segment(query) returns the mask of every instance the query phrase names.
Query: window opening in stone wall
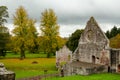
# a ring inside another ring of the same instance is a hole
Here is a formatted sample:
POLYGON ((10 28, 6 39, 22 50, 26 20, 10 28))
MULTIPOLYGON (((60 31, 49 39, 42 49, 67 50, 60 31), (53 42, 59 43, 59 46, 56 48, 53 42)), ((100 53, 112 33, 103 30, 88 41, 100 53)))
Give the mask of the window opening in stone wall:
POLYGON ((92 63, 95 64, 95 57, 96 56, 92 55, 92 63))
POLYGON ((120 65, 119 63, 117 70, 119 73, 120 71, 120 65))

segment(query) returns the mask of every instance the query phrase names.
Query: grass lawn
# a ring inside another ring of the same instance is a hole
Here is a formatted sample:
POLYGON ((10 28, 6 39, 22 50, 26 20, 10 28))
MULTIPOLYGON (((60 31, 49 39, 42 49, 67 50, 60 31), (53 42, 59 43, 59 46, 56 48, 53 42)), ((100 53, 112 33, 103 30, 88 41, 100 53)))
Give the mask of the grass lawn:
POLYGON ((42 80, 120 80, 120 74, 106 73, 103 73, 99 74, 94 74, 87 76, 76 75, 72 76, 62 77, 57 77, 44 79, 42 80))
POLYGON ((52 73, 57 72, 55 66, 55 58, 29 58, 22 60, 18 59, 14 58, 16 59, 0 59, 0 62, 4 63, 5 67, 9 70, 11 70, 15 72, 16 74, 16 78, 22 78, 32 76, 41 75, 39 74, 44 74, 44 70, 48 70, 47 74, 48 73, 52 73), (35 64, 33 64, 31 63, 35 61, 39 63, 35 64))
MULTIPOLYGON (((26 58, 45 58, 46 56, 46 54, 42 53, 43 52, 39 53, 33 53, 35 54, 26 52, 25 55, 26 53, 26 58)), ((17 53, 17 54, 10 52, 12 53, 7 53, 5 57, 5 58, 20 58, 20 53, 17 53)), ((4 58, 4 57, 0 57, 0 58, 4 58)))
MULTIPOLYGON (((2 58, 1 57, 0 62, 4 63, 6 68, 9 70, 11 70, 15 72, 16 74, 16 79, 21 78, 29 77, 34 76, 40 75, 44 74, 44 70, 48 70, 47 74, 48 72, 48 74, 51 73, 55 73, 57 72, 55 66, 55 60, 54 56, 53 58, 42 58, 45 57, 47 56, 44 54, 26 54, 26 56, 27 58, 23 60, 20 60, 19 57, 21 55, 17 54, 18 55, 12 54, 7 54, 6 58, 2 58), (32 64, 33 61, 34 63, 34 61, 38 63, 36 64, 32 64), (39 58, 40 56, 41 58, 39 58)), ((62 77, 56 77, 44 79, 42 80, 120 80, 120 74, 113 74, 107 73, 103 73, 101 74, 95 74, 87 76, 76 75, 72 76, 62 77)))

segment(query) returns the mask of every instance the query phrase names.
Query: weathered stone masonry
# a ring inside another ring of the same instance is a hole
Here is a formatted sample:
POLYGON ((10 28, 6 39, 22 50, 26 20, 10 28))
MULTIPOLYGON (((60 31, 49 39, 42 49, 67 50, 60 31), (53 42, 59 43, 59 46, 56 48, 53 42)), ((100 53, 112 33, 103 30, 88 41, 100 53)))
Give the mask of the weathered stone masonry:
POLYGON ((109 47, 109 41, 102 30, 101 30, 99 26, 93 17, 91 17, 89 21, 87 23, 86 28, 85 28, 83 33, 81 35, 81 39, 80 37, 79 43, 77 48, 73 54, 72 58, 72 62, 70 63, 66 63, 68 64, 64 65, 64 71, 65 75, 72 75, 77 74, 86 75, 94 73, 109 72, 113 71, 116 72, 120 72, 120 50, 113 49, 109 47))

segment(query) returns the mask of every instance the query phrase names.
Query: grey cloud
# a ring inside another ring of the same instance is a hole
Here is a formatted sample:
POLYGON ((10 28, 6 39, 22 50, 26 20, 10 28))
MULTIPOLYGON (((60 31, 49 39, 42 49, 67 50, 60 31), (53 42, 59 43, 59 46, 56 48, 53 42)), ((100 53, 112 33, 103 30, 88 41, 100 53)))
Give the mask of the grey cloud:
POLYGON ((93 16, 97 19, 103 22, 109 23, 113 22, 111 23, 119 23, 120 15, 119 16, 120 12, 119 10, 120 8, 120 4, 119 6, 120 1, 118 0, 33 0, 35 1, 31 0, 1 0, 0 5, 4 5, 8 6, 10 15, 10 21, 12 18, 13 14, 14 14, 16 9, 21 5, 24 6, 28 13, 30 17, 35 18, 38 22, 40 19, 41 12, 42 12, 46 9, 53 8, 56 13, 56 15, 58 16, 58 20, 59 22, 57 23, 64 24, 76 24, 83 23, 88 18, 91 16, 93 16))
POLYGON ((20 6, 24 6, 28 13, 30 17, 36 19, 38 23, 39 22, 40 22, 41 13, 46 9, 48 9, 50 8, 54 10, 58 18, 58 24, 63 25, 86 25, 86 23, 91 16, 94 16, 96 20, 99 24, 110 24, 119 25, 120 23, 120 10, 119 12, 120 7, 119 2, 120 4, 120 0, 0 0, 0 5, 5 5, 9 8, 8 9, 10 16, 10 18, 8 20, 9 23, 12 23, 13 17, 13 16, 15 13, 16 9, 20 6))

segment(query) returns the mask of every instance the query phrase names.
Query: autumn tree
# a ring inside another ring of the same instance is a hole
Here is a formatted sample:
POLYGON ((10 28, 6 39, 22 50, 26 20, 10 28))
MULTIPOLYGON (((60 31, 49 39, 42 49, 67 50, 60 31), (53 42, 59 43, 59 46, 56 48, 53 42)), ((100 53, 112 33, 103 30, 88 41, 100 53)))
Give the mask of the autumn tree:
POLYGON ((110 39, 110 47, 115 48, 120 48, 120 34, 117 34, 116 36, 110 39))
POLYGON ((37 39, 38 48, 39 52, 45 52, 45 46, 43 44, 43 40, 44 42, 43 36, 38 36, 37 39))
POLYGON ((37 38, 37 33, 38 35, 37 31, 35 27, 35 20, 31 19, 29 19, 28 24, 28 26, 26 38, 27 39, 25 43, 27 47, 27 48, 31 53, 35 53, 38 49, 37 38))
POLYGON ((34 40, 35 42, 34 38, 35 38, 37 34, 36 35, 36 30, 34 25, 35 23, 35 21, 29 18, 27 13, 25 9, 23 8, 25 7, 20 6, 17 10, 15 15, 14 16, 14 20, 13 18, 15 27, 13 31, 13 32, 15 36, 14 40, 16 41, 14 42, 17 50, 19 51, 21 55, 21 59, 25 58, 25 51, 26 49, 30 49, 34 47, 35 46, 34 43, 35 43, 34 40))
POLYGON ((45 50, 47 54, 47 57, 50 57, 51 53, 54 53, 58 45, 57 46, 58 42, 57 44, 57 38, 59 35, 59 27, 57 23, 57 17, 52 9, 48 9, 50 10, 45 10, 42 14, 41 20, 40 23, 41 21, 40 28, 41 32, 42 30, 43 42, 44 47, 45 45, 45 50))
POLYGON ((66 43, 67 42, 67 38, 63 38, 59 36, 57 38, 57 43, 58 47, 57 45, 56 50, 58 50, 63 47, 66 43))
MULTIPOLYGON (((45 55, 47 53, 45 44, 44 41, 45 43, 44 38, 43 36, 38 36, 37 41, 37 43, 39 47, 39 52, 44 52, 45 55)), ((59 36, 57 36, 57 41, 56 45, 57 45, 56 49, 54 49, 54 52, 57 50, 58 50, 64 46, 67 40, 67 38, 63 38, 59 36)), ((55 54, 55 53, 52 54, 56 55, 55 54)))
POLYGON ((105 35, 106 33, 106 35, 110 40, 110 47, 115 48, 120 48, 120 28, 118 28, 115 26, 110 30, 106 31, 105 35))
POLYGON ((74 52, 78 45, 78 44, 81 34, 84 30, 83 29, 79 30, 80 29, 77 30, 73 33, 72 34, 69 38, 67 42, 66 43, 67 47, 73 52, 74 52))

